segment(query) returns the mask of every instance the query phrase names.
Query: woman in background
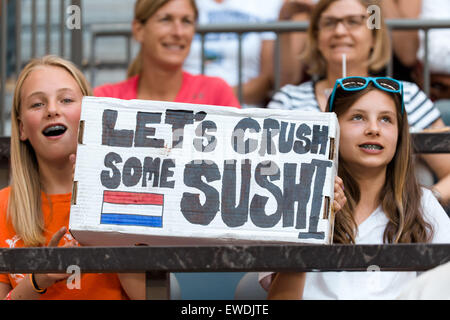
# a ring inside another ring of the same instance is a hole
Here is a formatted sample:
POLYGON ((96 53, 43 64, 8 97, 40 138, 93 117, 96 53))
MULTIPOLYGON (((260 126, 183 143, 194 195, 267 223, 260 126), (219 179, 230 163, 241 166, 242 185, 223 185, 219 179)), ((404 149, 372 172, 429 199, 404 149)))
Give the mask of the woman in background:
MULTIPOLYGON (((368 28, 369 17, 368 10, 369 6, 379 4, 373 0, 320 0, 314 7, 309 25, 305 56, 305 63, 309 67, 308 72, 316 79, 297 85, 287 85, 274 95, 267 107, 272 108, 311 111, 325 111, 327 100, 336 80, 342 77, 343 71, 343 55, 345 55, 346 67, 346 76, 360 76, 365 77, 376 74, 386 65, 391 56, 391 49, 387 28, 381 15, 376 17, 380 23, 380 27, 368 28)), ((409 82, 403 82, 405 111, 408 115, 409 127, 416 132, 426 129, 440 129, 445 127, 438 110, 416 84, 409 82)), ((437 177, 437 183, 432 176, 426 183, 433 185, 433 191, 443 205, 450 201, 450 154, 423 154, 419 156, 437 177)), ((420 175, 431 176, 423 164, 420 175)))
POLYGON ((194 0, 137 0, 135 4, 135 13, 132 25, 133 36, 141 45, 140 52, 129 68, 127 80, 114 84, 108 84, 97 87, 94 91, 95 96, 111 97, 122 99, 138 99, 189 103, 237 107, 241 107, 231 88, 225 81, 217 77, 211 77, 200 75, 192 75, 183 70, 184 61, 188 55, 193 37, 195 33, 195 27, 198 15, 197 8, 194 0))

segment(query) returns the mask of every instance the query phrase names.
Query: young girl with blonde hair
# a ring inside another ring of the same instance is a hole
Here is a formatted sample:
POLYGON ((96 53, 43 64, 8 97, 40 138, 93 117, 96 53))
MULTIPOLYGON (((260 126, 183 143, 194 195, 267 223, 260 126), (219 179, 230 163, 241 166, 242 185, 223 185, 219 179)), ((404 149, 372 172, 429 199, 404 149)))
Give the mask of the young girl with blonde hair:
MULTIPOLYGON (((77 136, 83 95, 91 95, 91 89, 81 72, 70 62, 55 56, 46 56, 40 59, 34 59, 27 64, 19 76, 16 86, 11 114, 11 175, 10 186, 0 191, 0 245, 11 248, 51 246, 77 246, 78 244, 68 232, 68 227, 75 156, 77 145, 77 136)), ((144 278, 139 274, 81 274, 81 288, 69 290, 65 280, 71 274, 0 274, 0 297, 13 300, 26 299, 123 299, 144 297, 144 278)))

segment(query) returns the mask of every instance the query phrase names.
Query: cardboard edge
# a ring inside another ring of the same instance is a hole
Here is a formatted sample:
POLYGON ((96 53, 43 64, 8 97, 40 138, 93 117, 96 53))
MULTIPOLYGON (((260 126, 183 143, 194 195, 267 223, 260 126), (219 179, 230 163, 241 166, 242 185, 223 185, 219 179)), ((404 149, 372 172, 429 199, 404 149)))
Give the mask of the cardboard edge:
POLYGON ((313 242, 304 242, 281 241, 277 240, 270 241, 258 240, 258 241, 246 239, 226 238, 196 237, 164 236, 148 235, 125 233, 114 231, 103 231, 71 228, 69 231, 76 240, 83 246, 136 246, 140 245, 151 246, 184 246, 207 245, 237 245, 272 244, 282 244, 303 245, 308 244, 323 245, 323 243, 313 242))

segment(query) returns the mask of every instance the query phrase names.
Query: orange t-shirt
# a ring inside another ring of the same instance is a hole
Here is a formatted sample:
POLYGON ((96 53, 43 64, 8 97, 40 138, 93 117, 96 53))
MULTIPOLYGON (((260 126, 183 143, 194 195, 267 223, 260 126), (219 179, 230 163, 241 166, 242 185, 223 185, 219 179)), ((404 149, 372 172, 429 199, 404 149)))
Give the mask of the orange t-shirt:
MULTIPOLYGON (((59 300, 98 300, 102 299, 107 300, 128 299, 121 285, 117 274, 103 274, 99 273, 85 274, 81 271, 81 277, 79 282, 80 288, 74 288, 70 289, 66 280, 60 281, 47 288, 47 292, 41 295, 42 300, 58 299, 59 300)), ((42 194, 42 209, 44 217, 46 231, 45 235, 47 245, 54 233, 64 226, 68 227, 70 211, 71 194, 48 195, 42 194)), ((13 248, 24 247, 23 241, 17 236, 11 223, 7 218, 7 209, 10 191, 10 187, 0 190, 0 247, 13 248)), ((0 274, 0 282, 6 283, 14 288, 22 280, 29 281, 29 277, 23 274, 0 274)), ((68 231, 61 240, 59 245, 62 246, 73 238, 68 231)), ((68 282, 73 285, 71 287, 75 284, 72 280, 68 282)))

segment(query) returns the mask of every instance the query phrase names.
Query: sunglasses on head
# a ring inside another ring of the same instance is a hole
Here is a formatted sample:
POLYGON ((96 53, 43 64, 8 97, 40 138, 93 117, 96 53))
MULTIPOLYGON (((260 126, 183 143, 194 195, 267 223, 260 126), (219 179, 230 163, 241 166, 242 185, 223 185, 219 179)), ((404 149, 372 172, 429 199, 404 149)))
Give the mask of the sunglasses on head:
POLYGON ((357 91, 364 90, 371 82, 379 89, 387 92, 396 93, 400 94, 402 106, 401 107, 401 113, 402 115, 404 110, 403 91, 403 84, 399 81, 391 78, 385 77, 345 77, 337 80, 331 95, 329 105, 329 112, 333 112, 333 105, 336 91, 339 87, 345 91, 357 91))

